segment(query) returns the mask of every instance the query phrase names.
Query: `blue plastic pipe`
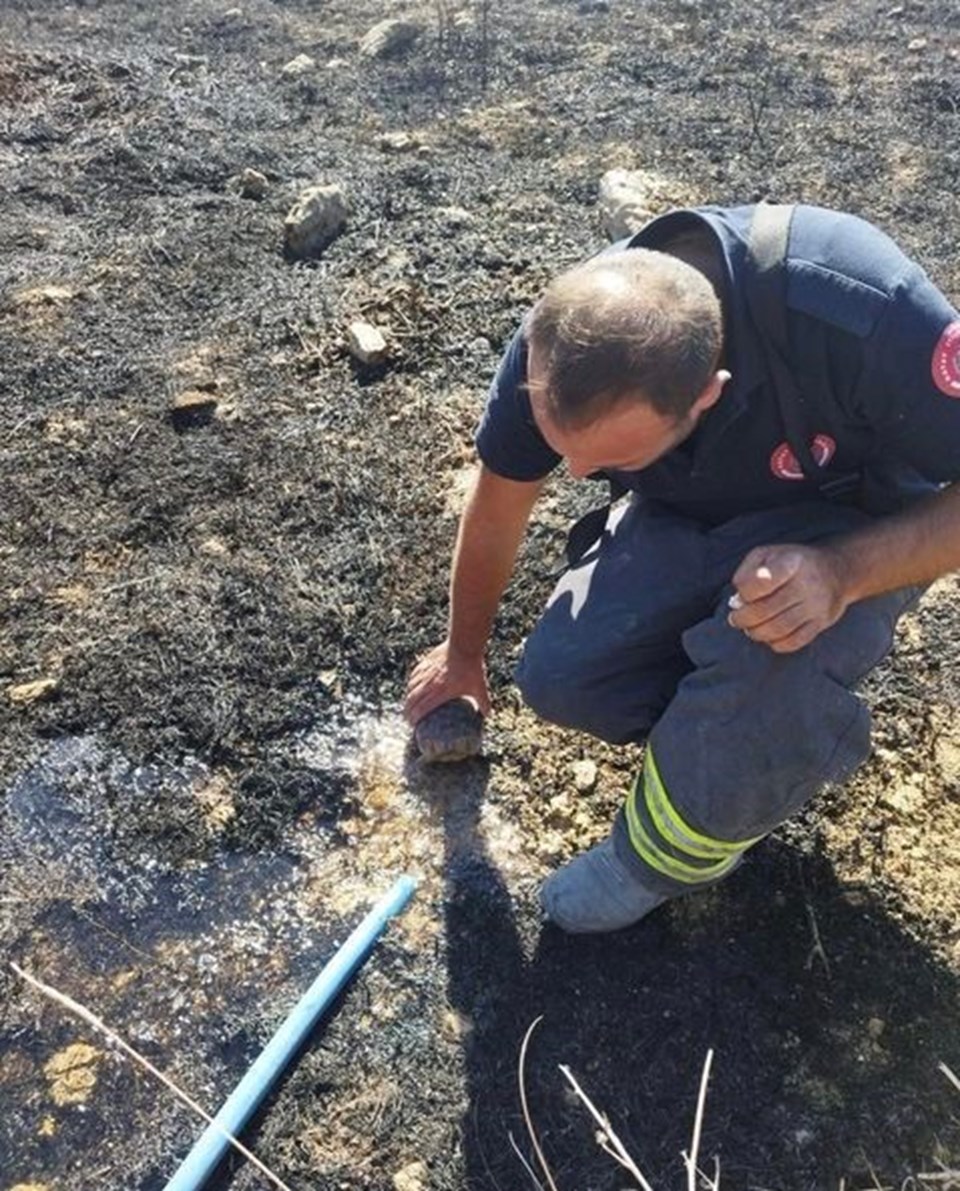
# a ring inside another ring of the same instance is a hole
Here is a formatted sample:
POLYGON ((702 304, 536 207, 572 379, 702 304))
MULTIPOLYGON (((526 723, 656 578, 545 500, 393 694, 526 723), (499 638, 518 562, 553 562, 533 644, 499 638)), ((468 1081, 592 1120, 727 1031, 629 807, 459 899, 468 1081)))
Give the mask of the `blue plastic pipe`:
POLYGON ((221 1129, 234 1136, 239 1134, 310 1033, 322 1014, 369 955, 389 920, 404 909, 416 888, 416 882, 408 875, 397 881, 392 889, 367 915, 324 968, 239 1083, 166 1186, 166 1191, 198 1191, 214 1171, 230 1146, 221 1129))

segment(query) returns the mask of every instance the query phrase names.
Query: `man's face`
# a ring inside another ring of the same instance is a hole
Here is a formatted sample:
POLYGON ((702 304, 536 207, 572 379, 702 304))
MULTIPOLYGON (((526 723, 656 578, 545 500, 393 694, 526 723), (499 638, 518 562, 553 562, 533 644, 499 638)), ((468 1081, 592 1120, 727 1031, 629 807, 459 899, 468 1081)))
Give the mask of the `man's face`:
POLYGON ((528 387, 534 420, 540 433, 551 448, 565 458, 570 474, 579 479, 598 471, 636 471, 645 468, 672 450, 691 434, 704 412, 718 399, 728 374, 719 372, 705 391, 684 416, 677 418, 659 413, 642 399, 628 397, 584 428, 562 429, 549 416, 543 384, 532 350, 528 362, 528 387))

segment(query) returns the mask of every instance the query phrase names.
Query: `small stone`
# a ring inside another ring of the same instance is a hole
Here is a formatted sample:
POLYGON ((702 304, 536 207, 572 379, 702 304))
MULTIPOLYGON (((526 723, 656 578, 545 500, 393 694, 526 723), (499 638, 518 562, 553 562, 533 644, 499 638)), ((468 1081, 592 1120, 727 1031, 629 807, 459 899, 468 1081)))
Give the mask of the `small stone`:
POLYGON ((611 239, 617 240, 636 232, 653 217, 664 204, 664 195, 668 188, 664 178, 651 171, 611 169, 602 176, 599 187, 599 205, 604 226, 611 239))
POLYGON ((595 787, 597 779, 597 765, 589 759, 582 759, 574 762, 571 766, 574 788, 580 793, 588 793, 595 787))
POLYGON ((441 1023, 441 1032, 448 1041, 459 1042, 469 1036, 473 1028, 473 1024, 470 1018, 449 1007, 443 1013, 441 1023))
POLYGON ((457 206, 445 206, 437 209, 437 214, 450 226, 454 228, 466 227, 472 225, 475 221, 473 214, 464 208, 457 206))
POLYGON ((243 15, 243 10, 238 7, 234 7, 223 12, 219 20, 223 23, 231 23, 242 19, 243 15))
POLYGON ((177 412, 184 413, 196 413, 211 412, 216 408, 217 399, 210 391, 198 389, 189 389, 175 395, 172 404, 172 409, 177 412))
POLYGON ((904 783, 897 787, 886 791, 880 796, 881 804, 900 815, 908 818, 916 816, 922 812, 923 802, 923 794, 921 789, 911 784, 904 783))
POLYGON ((199 428, 208 425, 216 413, 221 417, 230 410, 229 406, 221 405, 214 394, 209 389, 193 388, 177 393, 173 398, 168 413, 169 421, 178 432, 199 428))
POLYGON ((426 1185, 427 1169, 425 1163, 416 1160, 395 1173, 392 1180, 395 1191, 426 1191, 426 1185))
POLYGON ((293 78, 299 77, 304 75, 315 69, 316 65, 316 60, 306 54, 300 54, 285 64, 280 71, 281 75, 286 77, 293 78))
POLYGON ((333 57, 325 63, 325 69, 332 70, 341 69, 349 64, 348 60, 340 57, 333 57))
POLYGON ((471 701, 465 698, 457 698, 441 705, 426 716, 417 724, 414 735, 415 742, 425 762, 456 762, 478 754, 482 746, 483 718, 471 701))
POLYGON ((348 208, 345 195, 338 185, 316 185, 303 191, 286 217, 284 225, 285 241, 288 252, 297 259, 316 255, 343 230, 347 222, 348 208))
POLYGON ((14 298, 12 303, 16 306, 49 305, 62 305, 74 297, 74 291, 67 286, 53 285, 46 285, 19 292, 14 298))
POLYGON ((907 48, 908 52, 917 53, 921 52, 927 48, 929 43, 927 38, 923 37, 918 37, 913 39, 908 43, 907 48))
POLYGON ((233 180, 237 189, 242 197, 257 200, 262 199, 267 191, 269 183, 267 177, 259 171, 251 168, 246 168, 233 180))
POLYGON ((7 692, 9 698, 15 705, 30 705, 44 700, 51 697, 59 688, 59 681, 54 678, 46 678, 8 687, 7 692))
POLYGON ((358 320, 348 325, 347 340, 351 355, 362 364, 370 366, 381 364, 386 360, 389 351, 387 342, 381 331, 372 324, 358 320))
POLYGON ((402 131, 394 131, 382 134, 378 141, 378 147, 385 151, 400 152, 416 148, 418 143, 409 133, 402 131))
POLYGON ((360 54, 368 58, 384 58, 392 56, 408 48, 421 35, 422 27, 417 23, 401 19, 387 19, 372 27, 360 42, 360 54))
POLYGON ((885 1020, 875 1017, 870 1019, 867 1024, 867 1031, 869 1036, 874 1040, 878 1040, 884 1032, 886 1027, 885 1020))

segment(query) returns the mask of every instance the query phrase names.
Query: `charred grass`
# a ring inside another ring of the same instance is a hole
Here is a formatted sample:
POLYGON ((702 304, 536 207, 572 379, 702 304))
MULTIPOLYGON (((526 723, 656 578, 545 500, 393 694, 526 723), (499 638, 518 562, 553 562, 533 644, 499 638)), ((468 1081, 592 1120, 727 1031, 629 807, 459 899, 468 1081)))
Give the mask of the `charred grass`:
MULTIPOLYGON (((3 394, 0 679, 5 688, 53 678, 45 700, 0 700, 0 773, 5 790, 51 741, 90 736, 113 762, 99 769, 105 849, 127 883, 149 869, 172 881, 227 858, 261 891, 285 880, 284 851, 307 822, 367 880, 385 806, 365 803, 367 774, 305 760, 301 741, 319 724, 346 731, 356 708, 394 709, 412 656, 442 633, 447 567, 474 425, 499 352, 547 276, 601 245, 595 189, 606 167, 651 167, 670 181, 672 202, 798 200, 848 208, 887 227, 955 299, 960 293, 960 18, 951 3, 511 2, 426 7, 426 32, 404 57, 375 63, 357 58, 358 38, 386 13, 377 4, 194 1, 174 6, 90 1, 66 7, 6 0, 0 21, 0 390, 3 394), (282 220, 301 186, 338 180, 353 206, 347 230, 314 262, 290 263, 281 252, 282 220), (345 325, 360 316, 386 327, 393 350, 388 366, 358 371, 344 347, 345 325), (229 180, 249 166, 269 180, 263 200, 243 199, 229 180), (177 415, 173 400, 188 390, 210 395, 203 416, 177 415), (318 62, 307 77, 282 78, 282 64, 304 51, 318 62), (409 132, 407 149, 384 148, 388 131, 409 132)), ((256 1145, 292 1186, 389 1188, 394 1173, 421 1159, 435 1191, 524 1185, 506 1136, 523 1133, 514 1081, 519 1040, 532 1017, 546 1014, 529 1067, 538 1124, 562 1188, 622 1185, 555 1069, 569 1062, 658 1187, 679 1185, 700 1066, 708 1045, 717 1050, 703 1153, 720 1152, 727 1188, 893 1187, 960 1162, 955 1094, 935 1068, 957 1058, 957 910, 955 669, 958 622, 951 587, 930 602, 870 690, 880 749, 862 776, 766 846, 726 888, 613 940, 568 940, 539 927, 533 890, 540 873, 602 830, 636 759, 536 726, 512 703, 509 666, 558 566, 564 520, 584 495, 559 485, 535 526, 498 630, 492 670, 501 702, 487 761, 450 776, 407 775, 434 845, 418 931, 393 933, 262 1120, 256 1145), (585 754, 600 763, 599 792, 569 809, 570 762, 585 754), (906 783, 919 792, 914 834, 883 798, 906 783), (488 845, 509 827, 524 841, 520 856, 488 845), (812 951, 814 920, 829 964, 812 951)), ((181 1032, 146 1045, 215 1106, 348 922, 319 893, 315 936, 201 995, 171 926, 88 898, 69 864, 55 882, 37 857, 6 849, 2 938, 10 954, 103 997, 119 1029, 149 1034, 151 1012, 183 1023, 181 1032), (177 1005, 143 989, 183 988, 177 1005)), ((77 1032, 6 984, 0 1077, 12 1107, 0 1137, 3 1176, 62 1188, 161 1187, 195 1131, 154 1090, 111 1060, 90 1106, 50 1115, 37 1063, 77 1032)), ((255 919, 260 903, 237 898, 235 912, 255 919)))

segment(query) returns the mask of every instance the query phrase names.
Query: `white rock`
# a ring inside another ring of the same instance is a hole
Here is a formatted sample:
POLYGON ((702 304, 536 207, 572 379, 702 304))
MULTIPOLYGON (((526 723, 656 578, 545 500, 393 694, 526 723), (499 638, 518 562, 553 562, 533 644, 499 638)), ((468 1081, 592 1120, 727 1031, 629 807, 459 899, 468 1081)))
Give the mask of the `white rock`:
POLYGON ((927 48, 929 43, 927 38, 923 37, 918 37, 913 39, 908 43, 907 48, 908 52, 915 53, 921 52, 927 48))
POLYGON ((906 818, 913 818, 921 816, 923 811, 924 797, 922 788, 914 782, 908 779, 897 786, 885 790, 880 796, 880 801, 882 805, 906 818))
POLYGON ((175 395, 172 402, 172 409, 176 412, 182 414, 212 412, 218 404, 217 398, 211 391, 198 389, 188 389, 175 395))
POLYGON ((427 1168, 423 1162, 415 1161, 395 1173, 392 1179, 395 1191, 426 1191, 427 1168))
POLYGON ((348 346, 351 353, 361 364, 374 365, 384 362, 388 354, 388 344, 382 332, 372 324, 359 320, 351 323, 348 328, 347 335, 348 346))
POLYGON ((47 699, 58 691, 60 682, 55 678, 46 678, 7 687, 7 695, 11 702, 21 705, 27 705, 47 699))
POLYGON ((620 239, 637 231, 655 215, 661 213, 664 205, 663 196, 669 189, 665 179, 651 171, 611 169, 602 176, 599 188, 599 205, 604 227, 611 239, 620 239))
POLYGON ((400 19, 388 19, 379 23, 369 30, 360 43, 360 52, 362 56, 370 58, 384 58, 400 52, 408 47, 418 38, 422 31, 421 25, 411 21, 400 19))
POLYGON ((593 789, 597 780, 597 765, 589 759, 582 759, 572 763, 571 768, 574 787, 579 793, 587 793, 593 789))
POLYGON ((475 222, 473 214, 464 208, 457 206, 446 206, 437 209, 437 214, 450 226, 456 228, 469 226, 475 222))
POLYGON ((58 306, 64 304, 74 297, 74 290, 66 286, 49 284, 21 291, 13 297, 13 306, 32 306, 45 305, 58 306))
POLYGON ((300 54, 285 64, 280 71, 282 75, 288 77, 299 77, 315 69, 316 65, 316 60, 306 54, 300 54))
POLYGON ((418 144, 415 138, 405 131, 393 131, 382 134, 377 142, 381 150, 399 152, 415 148, 418 144))
POLYGON ((294 257, 306 257, 317 253, 342 231, 347 222, 348 210, 346 199, 341 187, 334 185, 317 185, 304 189, 287 215, 284 223, 285 241, 288 250, 294 257))

